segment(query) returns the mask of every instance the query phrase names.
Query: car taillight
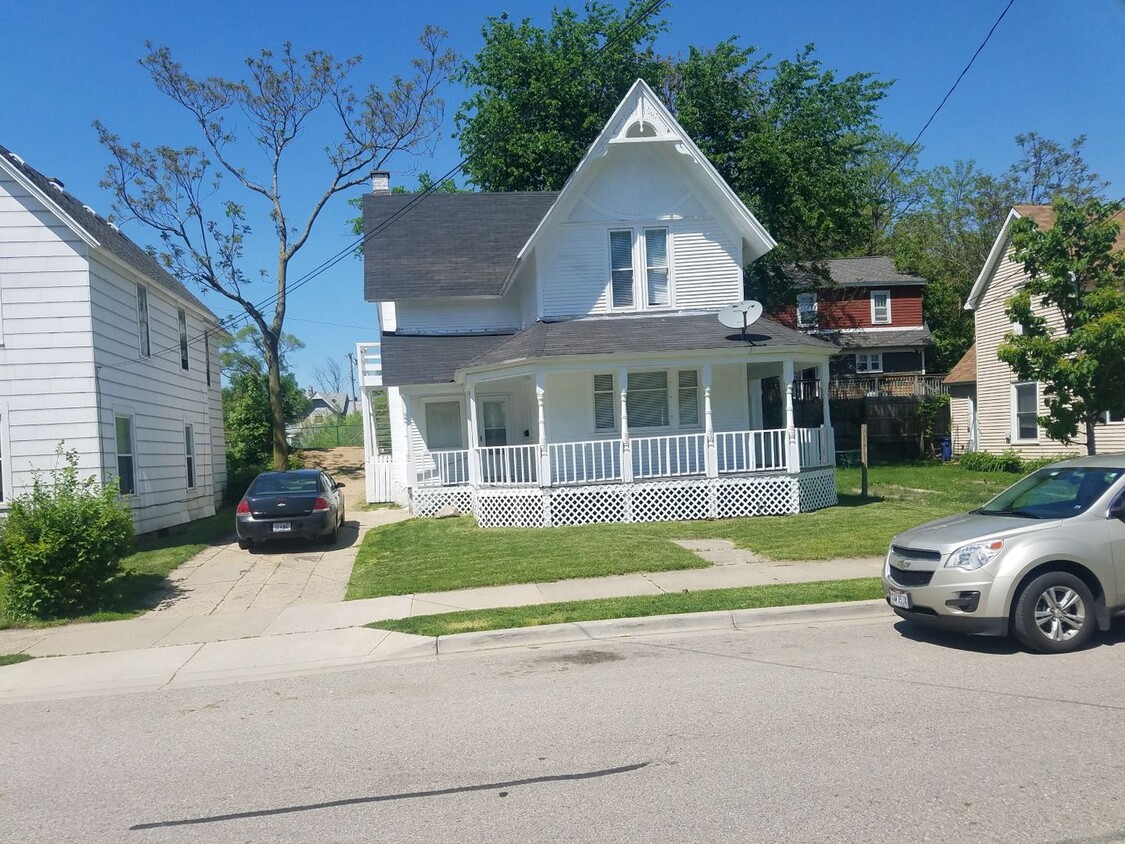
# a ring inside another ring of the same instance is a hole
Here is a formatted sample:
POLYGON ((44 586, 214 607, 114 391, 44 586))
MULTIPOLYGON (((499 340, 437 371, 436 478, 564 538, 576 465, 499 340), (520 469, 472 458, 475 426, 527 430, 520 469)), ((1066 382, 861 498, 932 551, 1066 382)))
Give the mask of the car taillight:
POLYGON ((236 514, 250 514, 251 510, 249 505, 247 501, 244 499, 239 502, 239 503, 236 509, 236 514))
POLYGON ((321 512, 329 510, 330 505, 324 497, 317 497, 313 506, 313 512, 321 512))

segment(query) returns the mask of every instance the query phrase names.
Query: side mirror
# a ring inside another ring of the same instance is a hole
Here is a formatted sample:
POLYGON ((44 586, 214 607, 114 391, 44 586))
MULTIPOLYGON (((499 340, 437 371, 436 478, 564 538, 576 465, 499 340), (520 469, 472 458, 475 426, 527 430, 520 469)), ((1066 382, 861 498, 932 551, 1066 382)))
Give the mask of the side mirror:
POLYGON ((342 482, 337 482, 334 487, 335 489, 339 489, 343 488, 347 485, 346 484, 342 482))
POLYGON ((1121 521, 1125 521, 1125 500, 1118 499, 1111 504, 1107 514, 1107 518, 1121 521))

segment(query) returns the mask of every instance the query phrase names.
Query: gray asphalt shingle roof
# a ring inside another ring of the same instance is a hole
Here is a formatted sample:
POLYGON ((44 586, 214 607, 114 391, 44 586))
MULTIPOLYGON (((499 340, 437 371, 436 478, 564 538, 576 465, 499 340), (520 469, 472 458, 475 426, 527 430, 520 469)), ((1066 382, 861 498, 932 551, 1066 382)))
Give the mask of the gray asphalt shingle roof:
MULTIPOLYGON (((385 334, 382 341, 383 381, 389 386, 452 382, 456 370, 467 367, 484 367, 552 357, 713 350, 737 348, 742 345, 741 332, 723 326, 712 312, 635 317, 588 318, 554 322, 538 322, 515 334, 420 336, 385 334)), ((746 338, 755 345, 774 348, 797 346, 832 349, 832 344, 763 319, 751 325, 746 338)))
POLYGON ((364 233, 368 236, 364 246, 364 293, 366 301, 384 301, 405 298, 499 295, 520 251, 558 196, 558 192, 512 192, 496 193, 434 194, 424 197, 408 194, 367 194, 363 201, 364 233))
MULTIPOLYGON (((888 256, 865 257, 828 259, 825 263, 833 282, 843 286, 905 285, 910 284, 927 285, 926 279, 920 277, 898 272, 894 266, 893 259, 888 256)), ((788 276, 798 285, 821 286, 825 284, 824 279, 812 272, 791 267, 787 271, 788 276)))
POLYGON ((40 190, 53 200, 67 214, 96 240, 104 250, 177 296, 189 302, 217 321, 215 314, 183 284, 164 269, 156 259, 101 216, 90 210, 78 199, 65 190, 55 187, 52 183, 61 183, 46 176, 0 145, 0 156, 16 168, 40 190))
POLYGON ((932 333, 926 328, 912 328, 899 331, 875 330, 866 331, 861 330, 834 332, 823 332, 821 336, 830 335, 839 347, 845 349, 862 349, 928 346, 933 345, 932 333))

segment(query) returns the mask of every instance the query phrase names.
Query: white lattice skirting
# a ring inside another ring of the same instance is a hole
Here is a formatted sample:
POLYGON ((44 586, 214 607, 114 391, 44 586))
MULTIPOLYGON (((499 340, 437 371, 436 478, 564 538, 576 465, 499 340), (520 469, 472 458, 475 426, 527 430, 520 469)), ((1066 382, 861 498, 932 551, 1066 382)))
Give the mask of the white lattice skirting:
POLYGON ((827 468, 794 476, 786 474, 644 482, 556 488, 497 488, 474 491, 467 487, 425 488, 414 491, 412 510, 416 515, 431 516, 448 503, 464 513, 472 512, 482 527, 533 527, 590 524, 690 520, 788 514, 811 511, 837 504, 834 470, 827 468))

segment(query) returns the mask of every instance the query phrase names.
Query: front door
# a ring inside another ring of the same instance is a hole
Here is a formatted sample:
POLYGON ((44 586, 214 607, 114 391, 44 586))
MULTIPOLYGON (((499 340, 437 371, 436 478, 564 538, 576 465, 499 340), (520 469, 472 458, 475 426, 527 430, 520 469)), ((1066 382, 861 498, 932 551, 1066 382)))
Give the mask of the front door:
POLYGON ((504 446, 508 445, 508 425, 509 411, 507 398, 482 398, 480 402, 481 424, 481 437, 482 443, 485 447, 504 446))

